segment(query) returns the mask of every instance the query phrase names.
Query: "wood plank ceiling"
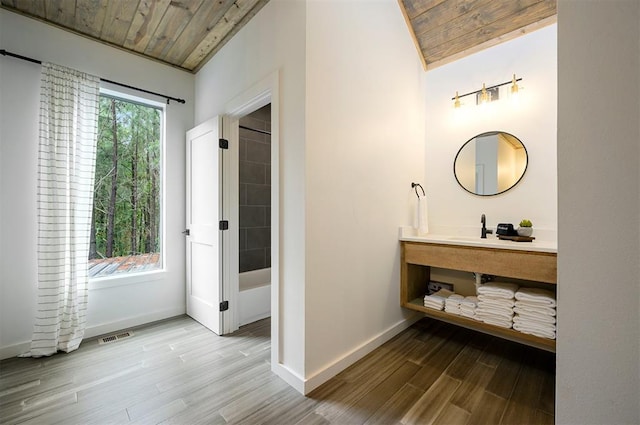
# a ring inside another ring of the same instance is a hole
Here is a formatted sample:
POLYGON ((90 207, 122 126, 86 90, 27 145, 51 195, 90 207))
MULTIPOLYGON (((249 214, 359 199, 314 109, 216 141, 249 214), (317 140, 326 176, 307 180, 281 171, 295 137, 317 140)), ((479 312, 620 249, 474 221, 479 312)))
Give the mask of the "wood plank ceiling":
MULTIPOLYGON (((128 50, 195 73, 241 28, 266 4, 269 0, 0 0, 2 7, 46 22, 114 46, 128 50)), ((557 0, 398 0, 426 70, 512 38, 555 21, 557 0)))
POLYGON ((241 28, 266 4, 269 0, 1 0, 2 7, 91 38, 191 72, 196 72, 241 28))
POLYGON ((556 21, 556 0, 398 0, 423 63, 425 70, 447 63, 552 23, 556 21))

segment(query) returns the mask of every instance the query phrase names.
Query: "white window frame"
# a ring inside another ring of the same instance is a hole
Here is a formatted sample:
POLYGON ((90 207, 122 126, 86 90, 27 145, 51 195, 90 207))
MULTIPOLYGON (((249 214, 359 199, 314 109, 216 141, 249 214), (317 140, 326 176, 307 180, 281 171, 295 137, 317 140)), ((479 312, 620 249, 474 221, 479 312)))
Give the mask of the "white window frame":
POLYGON ((160 150, 161 154, 160 187, 160 224, 159 228, 160 250, 160 267, 154 270, 134 272, 130 272, 95 278, 89 278, 89 290, 95 290, 119 286, 149 282, 163 279, 166 273, 165 247, 166 205, 166 126, 167 120, 166 115, 167 111, 166 104, 158 101, 130 94, 122 91, 110 89, 101 86, 100 90, 100 94, 118 99, 159 109, 162 111, 161 122, 161 143, 160 150))

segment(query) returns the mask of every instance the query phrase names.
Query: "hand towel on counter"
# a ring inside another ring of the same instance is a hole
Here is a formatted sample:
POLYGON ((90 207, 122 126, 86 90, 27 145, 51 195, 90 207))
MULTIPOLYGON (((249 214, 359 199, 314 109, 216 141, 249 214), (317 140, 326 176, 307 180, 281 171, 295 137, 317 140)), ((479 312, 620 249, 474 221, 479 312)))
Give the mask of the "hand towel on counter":
POLYGON ((423 235, 429 233, 428 222, 428 206, 426 196, 418 196, 416 204, 414 219, 414 227, 419 235, 423 235))
POLYGON ((510 283, 496 282, 490 282, 480 286, 477 291, 478 295, 485 295, 497 298, 512 299, 514 298, 515 294, 518 289, 518 285, 510 283))
POLYGON ((516 292, 515 297, 517 301, 526 301, 527 303, 539 305, 549 307, 556 307, 556 299, 555 294, 551 291, 543 289, 537 288, 521 288, 516 292))

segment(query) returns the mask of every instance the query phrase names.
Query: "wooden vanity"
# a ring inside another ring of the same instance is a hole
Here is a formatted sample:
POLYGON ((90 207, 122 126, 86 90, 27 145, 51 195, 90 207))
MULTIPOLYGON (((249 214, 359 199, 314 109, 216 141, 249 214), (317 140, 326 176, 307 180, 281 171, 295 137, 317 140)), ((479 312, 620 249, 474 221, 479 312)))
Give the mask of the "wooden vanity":
MULTIPOLYGON (((409 240, 401 240, 401 306, 424 314, 429 317, 453 324, 545 350, 555 352, 556 340, 543 338, 488 324, 464 317, 424 307, 424 298, 430 278, 431 267, 473 272, 509 278, 522 279, 552 285, 557 284, 557 253, 553 249, 527 250, 524 243, 509 242, 516 245, 501 244, 491 246, 478 243, 473 246, 458 244, 436 238, 426 239, 425 241, 409 240)), ((555 291, 554 287, 548 288, 555 291)))

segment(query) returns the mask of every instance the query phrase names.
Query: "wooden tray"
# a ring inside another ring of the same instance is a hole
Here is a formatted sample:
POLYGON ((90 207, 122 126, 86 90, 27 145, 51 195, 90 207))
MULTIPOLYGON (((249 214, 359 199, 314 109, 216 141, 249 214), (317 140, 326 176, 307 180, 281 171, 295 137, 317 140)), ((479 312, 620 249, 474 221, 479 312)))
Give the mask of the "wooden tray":
POLYGON ((502 240, 510 240, 518 242, 532 242, 535 238, 536 237, 524 236, 519 236, 497 235, 498 238, 502 240))

